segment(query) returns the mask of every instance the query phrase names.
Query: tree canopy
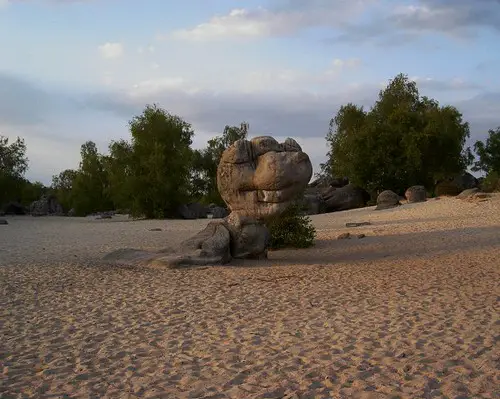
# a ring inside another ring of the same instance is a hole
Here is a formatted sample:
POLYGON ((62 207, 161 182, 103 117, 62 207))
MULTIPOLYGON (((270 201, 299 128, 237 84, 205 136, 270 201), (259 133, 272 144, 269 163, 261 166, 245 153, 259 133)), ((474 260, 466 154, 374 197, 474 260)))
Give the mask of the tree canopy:
POLYGON ((469 124, 463 121, 461 112, 451 106, 440 106, 437 101, 419 95, 416 83, 408 79, 406 75, 400 74, 390 81, 387 87, 379 92, 378 99, 369 111, 352 103, 344 105, 330 122, 329 131, 326 138, 330 146, 327 163, 321 166, 324 172, 337 176, 348 176, 351 182, 364 188, 373 193, 388 189, 401 193, 410 186, 418 184, 432 187, 437 179, 463 171, 472 162, 470 150, 464 146, 469 135, 469 124))
POLYGON ((236 141, 247 137, 249 128, 249 124, 244 122, 237 126, 232 126, 226 125, 221 136, 215 137, 208 141, 207 147, 201 150, 194 150, 191 180, 191 185, 192 189, 191 196, 207 204, 213 203, 219 205, 223 205, 224 203, 217 189, 217 168, 222 156, 223 151, 236 141))
POLYGON ((495 173, 500 175, 500 126, 495 129, 488 130, 488 135, 486 142, 476 141, 474 145, 474 150, 478 156, 478 158, 474 164, 473 170, 485 172, 487 174, 495 173))

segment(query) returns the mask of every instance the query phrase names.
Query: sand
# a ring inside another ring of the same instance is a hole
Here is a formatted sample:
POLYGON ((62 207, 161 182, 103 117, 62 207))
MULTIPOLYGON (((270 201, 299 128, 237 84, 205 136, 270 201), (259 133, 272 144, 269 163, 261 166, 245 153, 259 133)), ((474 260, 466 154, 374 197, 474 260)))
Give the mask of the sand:
POLYGON ((172 247, 204 226, 209 221, 128 221, 124 216, 103 220, 51 217, 8 217, 9 225, 0 226, 0 398, 435 398, 499 398, 500 196, 488 200, 470 202, 448 198, 381 211, 370 208, 311 217, 319 233, 314 249, 271 252, 269 261, 238 261, 232 266, 174 270, 128 267, 104 264, 99 260, 108 252, 125 247, 153 249, 172 247), (366 234, 366 238, 335 239, 344 232, 366 234), (371 225, 346 229, 345 222, 370 221, 371 225))

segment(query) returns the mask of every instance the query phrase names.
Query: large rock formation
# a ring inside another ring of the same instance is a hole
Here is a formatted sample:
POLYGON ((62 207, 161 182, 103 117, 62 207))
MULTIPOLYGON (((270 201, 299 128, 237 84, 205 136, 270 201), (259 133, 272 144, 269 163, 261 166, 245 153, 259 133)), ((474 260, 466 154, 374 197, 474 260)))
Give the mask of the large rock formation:
POLYGON ((273 137, 263 136, 249 140, 238 140, 223 153, 217 172, 217 182, 219 191, 231 213, 223 220, 210 222, 207 227, 183 243, 178 254, 167 254, 161 251, 157 253, 127 249, 114 252, 106 256, 105 260, 136 264, 156 264, 173 267, 187 265, 226 264, 233 258, 266 258, 269 239, 269 232, 265 224, 269 218, 283 213, 296 198, 306 187, 312 175, 312 166, 309 158, 294 139, 287 138, 284 143, 278 143, 273 137))
POLYGON ((55 196, 50 196, 44 195, 38 200, 33 202, 30 206, 30 214, 34 216, 59 215, 60 216, 64 214, 63 208, 56 198, 55 196))

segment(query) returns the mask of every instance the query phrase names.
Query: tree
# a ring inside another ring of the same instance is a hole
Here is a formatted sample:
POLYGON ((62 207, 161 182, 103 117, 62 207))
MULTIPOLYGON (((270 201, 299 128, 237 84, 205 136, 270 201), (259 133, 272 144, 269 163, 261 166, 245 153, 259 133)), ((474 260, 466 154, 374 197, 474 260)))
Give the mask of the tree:
POLYGON ((462 172, 472 162, 470 150, 464 147, 466 140, 470 136, 468 123, 463 121, 461 113, 453 106, 441 106, 435 100, 420 96, 415 82, 409 80, 406 75, 400 74, 390 81, 385 89, 380 91, 378 99, 369 111, 351 103, 341 107, 335 117, 331 120, 327 140, 330 146, 327 163, 321 168, 335 176, 348 176, 351 182, 365 188, 375 195, 382 190, 390 189, 402 194, 409 186, 421 184, 431 188, 437 179, 462 172))
MULTIPOLYGON (((130 158, 130 173, 127 177, 126 182, 131 199, 131 212, 135 215, 143 215, 149 218, 161 218, 175 215, 178 206, 187 201, 189 192, 189 179, 192 156, 191 146, 193 133, 191 125, 178 116, 171 114, 155 105, 147 105, 142 114, 133 118, 129 123, 132 138, 130 158)), ((125 147, 120 148, 125 151, 125 147)))
POLYGON ((218 191, 217 184, 217 170, 223 151, 239 139, 246 139, 249 128, 249 124, 244 122, 237 126, 232 126, 226 125, 221 136, 215 137, 208 141, 207 148, 193 151, 193 161, 191 177, 191 197, 199 200, 207 204, 212 203, 219 205, 225 205, 218 191))
POLYGON ((9 139, 4 136, 0 136, 0 205, 11 200, 21 200, 22 190, 25 182, 23 178, 28 166, 28 160, 26 156, 26 146, 24 140, 18 137, 15 141, 9 144, 9 139))
POLYGON ((474 145, 474 150, 479 158, 474 164, 472 171, 482 171, 488 175, 492 173, 500 174, 500 126, 495 129, 496 130, 490 129, 488 132, 488 136, 485 143, 481 141, 476 141, 474 145))
POLYGON ((71 169, 67 169, 52 177, 52 181, 51 188, 56 197, 63 208, 67 212, 73 208, 73 185, 75 180, 78 173, 77 171, 71 169))
POLYGON ((76 215, 83 216, 95 212, 109 210, 114 208, 109 195, 109 181, 104 159, 102 155, 98 153, 97 147, 95 143, 91 141, 87 141, 81 147, 81 159, 80 166, 72 182, 72 203, 76 215))
POLYGON ((109 192, 112 200, 116 208, 123 210, 130 210, 133 202, 133 187, 134 165, 135 165, 133 148, 130 143, 123 139, 118 141, 112 141, 109 146, 110 155, 105 158, 106 167, 108 171, 110 188, 109 192))

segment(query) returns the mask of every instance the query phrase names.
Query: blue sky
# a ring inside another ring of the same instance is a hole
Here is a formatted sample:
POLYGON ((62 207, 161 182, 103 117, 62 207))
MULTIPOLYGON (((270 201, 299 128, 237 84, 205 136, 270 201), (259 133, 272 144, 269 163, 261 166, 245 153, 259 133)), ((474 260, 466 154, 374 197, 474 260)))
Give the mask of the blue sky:
POLYGON ((456 105, 471 124, 472 142, 485 137, 488 129, 500 125, 500 0, 269 0, 265 1, 193 0, 180 1, 158 0, 0 0, 0 134, 13 138, 20 136, 26 139, 30 164, 28 177, 50 183, 51 176, 64 169, 78 167, 80 145, 87 140, 94 140, 103 152, 111 140, 129 137, 127 122, 149 103, 156 103, 192 123, 196 133, 194 147, 203 147, 209 138, 222 132, 224 125, 249 121, 251 136, 269 134, 278 138, 293 137, 301 144, 316 166, 325 159, 328 122, 342 104, 353 102, 369 106, 389 79, 403 71, 418 83, 421 94, 431 96, 443 104, 456 105))

